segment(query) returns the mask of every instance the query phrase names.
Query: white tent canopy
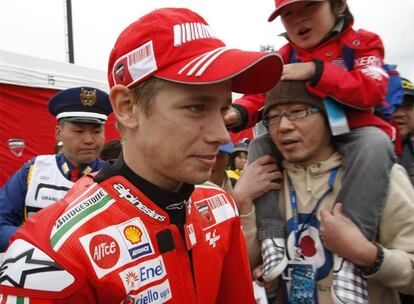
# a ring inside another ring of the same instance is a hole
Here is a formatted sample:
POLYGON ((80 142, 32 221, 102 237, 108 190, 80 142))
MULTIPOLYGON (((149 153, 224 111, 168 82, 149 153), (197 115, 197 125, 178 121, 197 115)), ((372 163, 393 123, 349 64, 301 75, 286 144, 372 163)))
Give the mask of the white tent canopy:
POLYGON ((73 87, 86 86, 90 86, 95 87, 107 92, 109 89, 105 71, 96 70, 72 64, 48 60, 0 50, 0 83, 19 85, 29 87, 36 87, 61 90, 73 87))

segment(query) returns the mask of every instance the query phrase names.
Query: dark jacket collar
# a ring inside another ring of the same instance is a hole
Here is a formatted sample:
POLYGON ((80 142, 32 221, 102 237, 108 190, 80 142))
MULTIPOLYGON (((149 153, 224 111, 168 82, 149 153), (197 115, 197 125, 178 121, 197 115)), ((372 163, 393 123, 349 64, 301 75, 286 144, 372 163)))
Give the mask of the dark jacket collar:
POLYGON ((131 170, 125 162, 121 153, 121 155, 114 161, 106 162, 102 170, 94 177, 94 181, 99 183, 113 176, 120 175, 124 177, 137 188, 153 202, 168 213, 172 222, 174 222, 174 217, 176 217, 178 212, 180 218, 184 212, 185 201, 186 203, 194 190, 194 185, 187 184, 183 184, 179 192, 172 192, 161 188, 153 184, 141 177, 131 170))

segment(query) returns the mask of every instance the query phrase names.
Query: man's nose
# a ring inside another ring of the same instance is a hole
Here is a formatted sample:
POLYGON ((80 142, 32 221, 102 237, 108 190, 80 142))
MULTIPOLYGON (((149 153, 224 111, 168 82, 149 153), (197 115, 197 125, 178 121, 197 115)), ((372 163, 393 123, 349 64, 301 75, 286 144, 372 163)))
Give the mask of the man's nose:
POLYGON ((92 132, 84 132, 83 137, 83 141, 87 143, 93 143, 94 141, 94 137, 92 132))
POLYGON ((279 125, 279 129, 282 130, 291 129, 293 128, 293 124, 284 114, 281 118, 279 125))
POLYGON ((223 118, 220 114, 214 121, 210 121, 210 122, 207 127, 209 128, 208 136, 208 140, 211 142, 216 142, 220 145, 226 144, 226 143, 230 142, 231 138, 229 133, 224 122, 223 118))

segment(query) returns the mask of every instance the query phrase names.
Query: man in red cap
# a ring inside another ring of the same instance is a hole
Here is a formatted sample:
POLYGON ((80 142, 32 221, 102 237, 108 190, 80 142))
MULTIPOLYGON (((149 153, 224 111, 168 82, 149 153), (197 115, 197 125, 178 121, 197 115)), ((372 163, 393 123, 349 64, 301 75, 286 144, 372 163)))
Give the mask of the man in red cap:
POLYGON ((123 153, 115 162, 106 166, 96 175, 91 175, 81 179, 62 201, 35 216, 15 236, 5 255, 0 271, 0 290, 3 302, 29 299, 46 303, 254 303, 251 281, 243 236, 236 206, 232 198, 218 187, 203 184, 209 177, 217 157, 219 146, 231 141, 222 117, 231 103, 231 91, 246 93, 264 92, 272 88, 280 78, 283 62, 277 54, 242 51, 228 48, 215 36, 210 27, 202 17, 187 9, 166 8, 153 11, 132 24, 121 33, 110 55, 108 71, 111 102, 123 140, 123 153))

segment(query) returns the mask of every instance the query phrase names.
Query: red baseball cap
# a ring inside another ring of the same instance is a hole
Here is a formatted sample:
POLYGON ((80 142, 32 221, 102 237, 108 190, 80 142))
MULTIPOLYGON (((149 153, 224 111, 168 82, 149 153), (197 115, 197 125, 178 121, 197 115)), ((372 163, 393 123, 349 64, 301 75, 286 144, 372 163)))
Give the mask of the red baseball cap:
POLYGON ((108 69, 108 78, 110 87, 119 84, 132 88, 136 86, 152 76, 178 83, 193 84, 211 84, 221 82, 228 79, 232 79, 232 91, 247 94, 263 93, 271 89, 280 79, 283 67, 283 61, 277 53, 259 52, 250 52, 228 48, 222 41, 217 38, 206 21, 201 16, 190 10, 182 8, 162 8, 151 12, 130 25, 120 34, 110 55, 108 69))
POLYGON ((280 12, 280 9, 287 5, 291 4, 292 3, 304 1, 325 1, 323 0, 275 0, 276 9, 275 9, 269 17, 268 20, 269 23, 279 16, 280 12))

